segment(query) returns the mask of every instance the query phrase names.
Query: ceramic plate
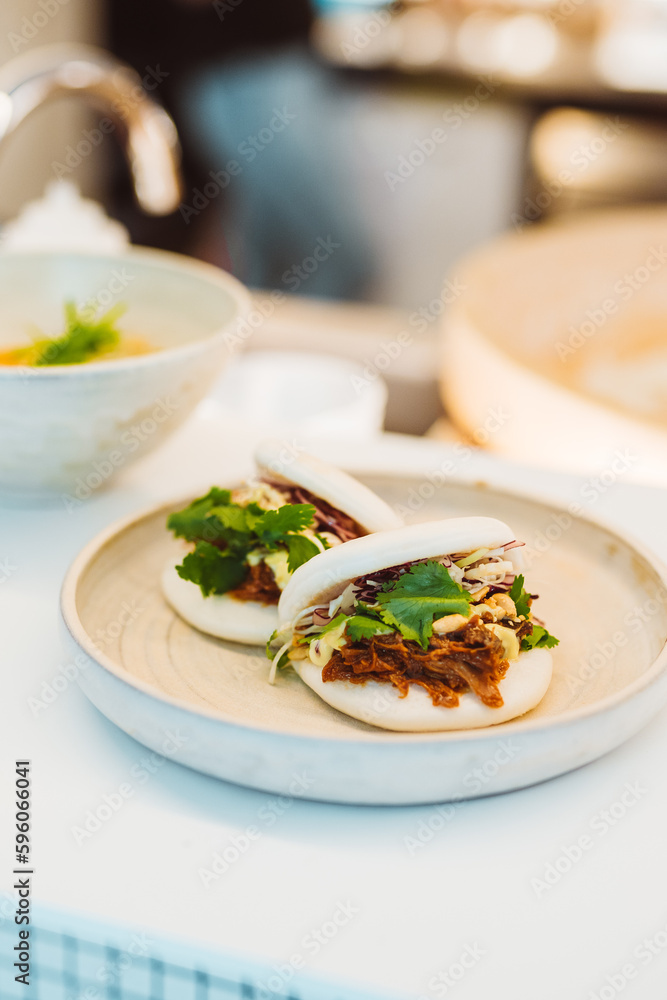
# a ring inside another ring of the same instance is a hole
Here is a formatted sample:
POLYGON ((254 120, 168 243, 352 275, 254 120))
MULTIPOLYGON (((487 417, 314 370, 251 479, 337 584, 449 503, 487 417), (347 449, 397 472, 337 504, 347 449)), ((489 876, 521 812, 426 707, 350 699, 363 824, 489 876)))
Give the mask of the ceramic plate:
POLYGON ((562 641, 554 651, 554 679, 541 705, 519 719, 484 729, 444 733, 410 734, 382 731, 338 713, 315 696, 291 671, 283 672, 273 688, 267 682, 269 663, 261 649, 220 641, 193 630, 173 613, 160 594, 159 574, 177 545, 165 528, 167 513, 181 505, 165 506, 114 524, 85 548, 69 570, 62 592, 62 611, 69 637, 86 655, 79 682, 96 708, 135 739, 183 764, 219 778, 271 792, 344 803, 413 804, 462 799, 524 787, 581 766, 622 743, 641 728, 667 701, 667 606, 667 577, 659 562, 607 527, 530 498, 466 484, 448 484, 438 489, 418 479, 375 477, 364 480, 389 502, 413 511, 412 521, 467 514, 496 516, 508 522, 526 543, 526 577, 532 593, 539 593, 538 614, 562 641))

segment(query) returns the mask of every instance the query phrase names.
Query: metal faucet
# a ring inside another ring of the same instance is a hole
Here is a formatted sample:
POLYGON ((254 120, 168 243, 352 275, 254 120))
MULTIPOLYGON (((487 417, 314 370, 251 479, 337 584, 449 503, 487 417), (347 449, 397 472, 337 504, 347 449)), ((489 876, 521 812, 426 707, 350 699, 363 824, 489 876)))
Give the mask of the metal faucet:
POLYGON ((33 111, 50 100, 69 95, 80 95, 114 121, 131 171, 137 201, 145 212, 152 215, 165 215, 175 211, 181 200, 183 188, 180 167, 181 152, 176 128, 171 117, 147 92, 138 73, 100 49, 80 44, 55 44, 30 50, 10 60, 0 68, 0 151, 8 138, 33 111))

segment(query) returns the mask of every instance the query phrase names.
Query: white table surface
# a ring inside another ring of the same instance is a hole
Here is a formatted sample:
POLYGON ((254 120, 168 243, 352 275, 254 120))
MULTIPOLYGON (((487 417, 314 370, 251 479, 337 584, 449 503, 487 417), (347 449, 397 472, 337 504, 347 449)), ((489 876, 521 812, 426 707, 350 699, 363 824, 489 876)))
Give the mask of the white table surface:
MULTIPOLYGON (((115 921, 126 921, 206 947, 222 948, 284 964, 300 953, 307 971, 404 997, 533 1000, 610 1000, 620 992, 630 1000, 660 1000, 667 991, 667 850, 667 712, 618 750, 574 773, 516 793, 459 804, 449 822, 441 822, 436 807, 384 808, 346 807, 293 800, 272 826, 265 818, 273 796, 219 782, 167 761, 141 784, 135 767, 150 753, 101 716, 73 683, 47 708, 36 713, 29 706, 67 662, 59 641, 58 590, 64 573, 81 546, 113 520, 148 505, 236 475, 250 468, 250 441, 202 416, 193 418, 163 449, 123 473, 111 489, 94 495, 71 514, 62 509, 0 509, 0 559, 7 578, 0 585, 0 659, 2 663, 2 812, 7 821, 14 758, 31 758, 34 798, 35 900, 115 921), (260 835, 238 862, 206 889, 196 872, 249 826, 259 827, 260 835), (135 792, 95 835, 78 846, 71 829, 127 780, 135 792), (586 833, 592 844, 551 887, 542 891, 534 882, 586 833), (325 946, 305 945, 306 935, 333 917, 341 903, 355 911, 325 946), (410 846, 431 824, 438 829, 422 847, 410 846), (611 809, 619 816, 605 831, 601 811, 611 809), (628 784, 638 790, 619 806, 628 784)), ((458 476, 582 503, 586 511, 622 526, 667 558, 664 492, 617 482, 595 501, 585 500, 583 479, 511 466, 481 453, 457 464, 458 476)), ((429 472, 451 452, 438 443, 387 435, 372 447, 328 448, 329 456, 350 468, 429 472)), ((1 885, 10 887, 12 853, 4 850, 1 885)))

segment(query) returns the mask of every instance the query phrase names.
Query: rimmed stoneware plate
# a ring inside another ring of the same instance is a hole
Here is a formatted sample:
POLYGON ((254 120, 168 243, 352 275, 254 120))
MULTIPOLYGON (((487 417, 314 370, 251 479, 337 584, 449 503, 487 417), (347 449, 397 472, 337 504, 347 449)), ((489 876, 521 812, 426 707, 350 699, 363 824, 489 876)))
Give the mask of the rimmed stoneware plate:
POLYGON ((417 479, 376 477, 364 480, 390 503, 414 511, 413 521, 469 514, 491 515, 506 520, 525 543, 526 578, 532 592, 539 593, 538 614, 562 641, 554 651, 554 679, 541 705, 519 719, 485 729, 439 733, 413 734, 387 732, 342 715, 318 699, 291 671, 283 672, 273 688, 267 682, 269 664, 262 649, 228 643, 201 634, 179 619, 162 598, 159 575, 177 545, 165 528, 167 513, 180 505, 162 506, 111 526, 84 549, 70 568, 62 590, 62 610, 67 633, 85 655, 79 675, 83 690, 98 709, 125 732, 152 749, 204 773, 269 792, 343 803, 402 805, 457 800, 516 789, 556 776, 598 758, 636 733, 667 702, 667 576, 659 562, 605 526, 527 497, 466 484, 447 484, 437 489, 417 479))

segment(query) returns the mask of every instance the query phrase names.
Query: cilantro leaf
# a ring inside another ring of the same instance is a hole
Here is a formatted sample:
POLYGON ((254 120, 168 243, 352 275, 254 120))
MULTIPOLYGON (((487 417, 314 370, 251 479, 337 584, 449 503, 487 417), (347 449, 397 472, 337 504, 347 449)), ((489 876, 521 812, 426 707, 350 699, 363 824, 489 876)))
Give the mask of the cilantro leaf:
POLYGON ((319 547, 310 539, 304 535, 296 534, 287 534, 284 539, 288 550, 288 570, 291 574, 300 566, 309 560, 320 552, 319 547))
MULTIPOLYGON (((522 637, 520 650, 525 651, 535 648, 552 648, 559 644, 559 640, 550 634, 544 627, 533 623, 532 634, 522 637)), ((517 615, 522 615, 530 621, 532 597, 524 588, 524 575, 517 575, 510 589, 509 595, 514 602, 517 610, 517 615)))
POLYGON ((178 575, 183 579, 197 584, 206 598, 211 594, 221 594, 233 589, 241 583, 247 574, 247 567, 244 562, 227 551, 223 551, 206 541, 198 541, 193 552, 186 555, 182 563, 176 567, 178 575))
POLYGON ((213 487, 208 494, 193 501, 183 510, 172 513, 167 520, 167 526, 177 536, 196 543, 195 551, 185 558, 179 572, 182 577, 198 584, 206 597, 211 593, 222 593, 237 586, 247 573, 247 558, 252 551, 259 552, 260 558, 270 552, 287 550, 289 573, 319 553, 320 549, 314 541, 300 533, 314 521, 315 508, 308 504, 286 504, 276 510, 266 510, 254 502, 239 504, 232 502, 231 491, 213 487))
POLYGON ((369 639, 376 635, 393 633, 394 629, 390 626, 375 618, 372 618, 365 615, 353 615, 347 619, 346 634, 353 643, 365 639, 369 639))
POLYGON ((195 499, 183 510, 172 513, 167 520, 167 526, 177 537, 181 537, 189 541, 195 541, 204 537, 209 540, 217 540, 208 537, 212 533, 217 539, 217 534, 211 522, 207 522, 206 518, 212 508, 229 504, 231 500, 231 492, 214 487, 205 496, 195 499))
POLYGON ((288 626, 283 626, 282 629, 280 627, 274 630, 266 643, 266 655, 269 659, 273 659, 278 648, 287 642, 291 642, 294 636, 288 626))
POLYGON ((433 622, 436 618, 456 613, 469 617, 471 597, 462 587, 451 578, 446 568, 434 559, 415 565, 398 579, 385 585, 377 596, 382 620, 387 624, 396 626, 404 638, 418 642, 423 648, 427 648, 432 631, 433 622))
POLYGON ((316 633, 310 633, 303 637, 301 641, 309 643, 321 637, 345 624, 345 634, 351 641, 355 642, 365 638, 369 639, 378 634, 389 634, 395 630, 377 617, 340 612, 316 633))
POLYGON ((112 351, 120 341, 120 334, 114 324, 124 310, 124 306, 116 306, 100 317, 87 318, 84 310, 78 311, 74 303, 68 302, 65 306, 66 327, 64 333, 58 338, 41 338, 35 341, 30 351, 32 357, 29 363, 36 366, 80 364, 112 351))
MULTIPOLYGON (((280 632, 276 629, 267 641, 265 649, 267 658, 272 661, 277 654, 277 650, 271 647, 275 646, 279 648, 283 644, 279 642, 280 632)), ((285 649, 281 655, 276 665, 276 669, 286 668, 292 665, 289 656, 289 650, 285 649)))
POLYGON ((524 576, 520 574, 516 576, 509 591, 509 595, 516 607, 517 611, 517 615, 524 615, 527 620, 530 616, 531 595, 524 589, 524 576))
POLYGON ((265 647, 265 652, 268 659, 273 659, 275 654, 273 651, 272 646, 274 642, 277 638, 279 630, 276 628, 271 634, 266 642, 265 647))
POLYGON ((258 519, 254 514, 238 504, 227 503, 226 505, 214 505, 208 512, 207 516, 210 518, 216 518, 224 527, 241 534, 248 534, 254 530, 254 526, 258 519))
POLYGON ((287 504, 276 510, 270 510, 263 514, 261 521, 255 529, 262 543, 268 547, 275 547, 279 542, 284 541, 284 536, 293 532, 299 532, 313 525, 315 510, 315 506, 308 504, 287 504))
POLYGON ((550 634, 546 629, 539 625, 534 624, 532 634, 523 637, 521 641, 521 650, 527 650, 535 648, 552 648, 559 644, 559 640, 550 634))
POLYGON ((325 625, 321 627, 321 631, 315 634, 311 633, 306 637, 306 641, 310 642, 314 639, 318 639, 327 633, 339 627, 344 622, 348 620, 348 617, 345 613, 341 612, 325 625))
POLYGON ((277 665, 277 669, 284 669, 292 665, 289 656, 289 651, 285 650, 278 661, 277 665))
POLYGON ((360 600, 355 602, 354 607, 354 611, 357 613, 361 612, 363 616, 377 621, 382 622, 378 609, 371 605, 363 601, 360 600))

